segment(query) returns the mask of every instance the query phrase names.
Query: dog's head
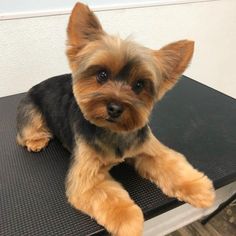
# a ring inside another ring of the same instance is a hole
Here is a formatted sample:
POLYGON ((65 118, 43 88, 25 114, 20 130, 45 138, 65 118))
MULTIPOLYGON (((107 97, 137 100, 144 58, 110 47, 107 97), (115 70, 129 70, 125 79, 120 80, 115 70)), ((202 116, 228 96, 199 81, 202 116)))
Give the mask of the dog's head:
POLYGON ((107 128, 115 132, 132 131, 142 128, 146 125, 155 102, 159 100, 168 90, 172 88, 189 63, 192 57, 194 44, 192 41, 184 40, 170 44, 158 50, 149 49, 127 39, 125 40, 109 35, 103 30, 101 25, 94 13, 85 4, 77 3, 74 8, 71 14, 67 30, 68 34, 68 41, 67 54, 72 71, 73 81, 73 90, 75 98, 85 118, 97 126, 107 128))

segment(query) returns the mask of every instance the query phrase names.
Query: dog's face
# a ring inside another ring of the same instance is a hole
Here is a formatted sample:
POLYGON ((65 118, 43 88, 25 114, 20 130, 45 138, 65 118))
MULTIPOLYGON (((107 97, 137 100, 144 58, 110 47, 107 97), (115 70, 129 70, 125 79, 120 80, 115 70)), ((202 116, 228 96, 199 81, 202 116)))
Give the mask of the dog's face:
POLYGON ((156 101, 160 99, 176 82, 187 66, 193 54, 193 42, 185 40, 176 42, 156 51, 146 48, 128 40, 123 40, 117 37, 111 36, 105 33, 95 15, 85 5, 78 3, 74 8, 71 15, 68 27, 68 45, 67 54, 72 71, 73 79, 73 90, 75 98, 81 109, 85 118, 97 126, 107 128, 114 132, 133 131, 143 127, 148 123, 149 116, 156 101))
POLYGON ((155 99, 159 82, 157 73, 150 50, 143 48, 133 43, 110 36, 104 35, 98 40, 87 44, 78 55, 78 66, 73 74, 73 90, 77 101, 86 119, 98 126, 108 128, 114 131, 131 131, 142 127, 148 122, 148 118, 154 104, 155 99))

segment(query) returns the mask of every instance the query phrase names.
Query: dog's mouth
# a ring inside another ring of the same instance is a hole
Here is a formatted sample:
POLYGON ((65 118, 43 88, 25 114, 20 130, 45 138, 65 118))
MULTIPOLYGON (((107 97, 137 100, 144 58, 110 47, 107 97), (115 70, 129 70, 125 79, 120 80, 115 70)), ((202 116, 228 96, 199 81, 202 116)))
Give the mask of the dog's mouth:
POLYGON ((92 120, 94 121, 92 123, 100 127, 107 128, 115 132, 131 131, 136 129, 140 127, 135 126, 137 125, 132 123, 131 124, 130 126, 129 120, 125 121, 120 117, 114 118, 108 116, 106 117, 95 117, 97 118, 92 120))
POLYGON ((100 122, 104 122, 105 121, 109 123, 118 123, 118 119, 117 118, 107 117, 95 117, 95 119, 93 120, 100 122))

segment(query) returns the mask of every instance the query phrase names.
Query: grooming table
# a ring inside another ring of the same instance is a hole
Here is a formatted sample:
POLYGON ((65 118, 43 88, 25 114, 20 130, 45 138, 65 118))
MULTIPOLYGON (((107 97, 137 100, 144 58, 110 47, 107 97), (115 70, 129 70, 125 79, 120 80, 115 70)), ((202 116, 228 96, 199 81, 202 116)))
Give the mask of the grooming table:
MULTIPOLYGON (((16 132, 15 124, 16 108, 23 94, 0 98, 0 236, 17 236, 32 235, 36 236, 53 235, 57 236, 62 235, 105 235, 105 230, 89 217, 73 209, 67 202, 65 195, 65 179, 70 160, 69 153, 55 140, 51 141, 48 147, 40 153, 30 153, 17 145, 15 140, 16 132)), ((184 154, 192 165, 207 174, 214 182, 215 187, 219 188, 236 180, 236 100, 231 98, 193 80, 183 76, 177 86, 165 96, 161 102, 157 104, 153 112, 150 125, 155 135, 166 145, 184 154)), ((168 198, 152 183, 139 177, 132 168, 126 164, 121 164, 110 170, 115 179, 121 182, 132 198, 143 210, 146 220, 176 207, 182 204, 175 199, 168 198)))

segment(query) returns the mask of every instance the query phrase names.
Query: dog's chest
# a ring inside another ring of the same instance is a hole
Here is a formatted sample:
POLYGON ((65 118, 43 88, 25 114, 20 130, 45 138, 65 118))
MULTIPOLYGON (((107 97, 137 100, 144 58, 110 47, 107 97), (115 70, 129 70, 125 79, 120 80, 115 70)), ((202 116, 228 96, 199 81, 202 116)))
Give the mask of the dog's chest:
POLYGON ((137 131, 128 133, 120 133, 122 134, 115 133, 108 131, 104 131, 95 137, 94 144, 95 148, 106 156, 110 155, 116 158, 117 159, 121 159, 126 157, 126 154, 128 150, 135 149, 136 145, 137 146, 144 141, 147 135, 147 128, 145 127, 137 131))
POLYGON ((99 137, 95 140, 95 144, 97 144, 101 150, 105 153, 112 153, 116 158, 120 158, 124 157, 125 151, 129 149, 135 144, 137 139, 137 135, 135 134, 131 134, 127 135, 123 134, 119 134, 111 133, 108 132, 103 135, 99 137))

